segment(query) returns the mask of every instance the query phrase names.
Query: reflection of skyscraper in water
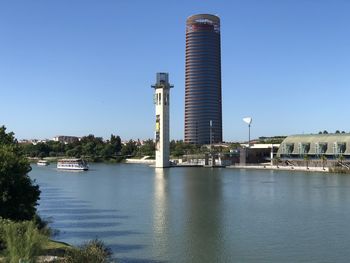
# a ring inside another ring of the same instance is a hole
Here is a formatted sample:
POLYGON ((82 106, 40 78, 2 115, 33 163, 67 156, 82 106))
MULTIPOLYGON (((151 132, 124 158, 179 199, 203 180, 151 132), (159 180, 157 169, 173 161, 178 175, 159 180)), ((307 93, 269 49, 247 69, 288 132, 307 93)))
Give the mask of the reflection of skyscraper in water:
POLYGON ((168 249, 171 248, 169 243, 168 222, 169 218, 168 211, 168 200, 167 196, 168 194, 166 189, 168 169, 155 169, 154 184, 154 189, 153 212, 153 244, 155 253, 161 255, 169 255, 168 249))
POLYGON ((184 180, 185 186, 184 192, 186 203, 185 212, 186 223, 184 226, 184 239, 187 243, 187 250, 190 252, 184 262, 230 262, 230 259, 221 258, 228 254, 221 251, 228 249, 224 237, 224 232, 222 220, 224 220, 226 211, 223 208, 222 184, 220 170, 214 169, 209 173, 203 173, 198 169, 194 170, 190 169, 186 169, 184 177, 188 179, 184 180))

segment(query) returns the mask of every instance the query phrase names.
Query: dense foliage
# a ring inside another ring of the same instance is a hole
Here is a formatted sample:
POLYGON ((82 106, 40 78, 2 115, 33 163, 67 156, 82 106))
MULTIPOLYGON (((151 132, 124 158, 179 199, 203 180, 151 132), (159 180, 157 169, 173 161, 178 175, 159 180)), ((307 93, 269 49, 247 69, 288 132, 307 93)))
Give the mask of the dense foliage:
POLYGON ((101 241, 95 239, 84 244, 80 247, 77 249, 68 250, 62 262, 67 263, 104 263, 111 262, 111 258, 112 254, 111 250, 101 241))
MULTIPOLYGON (((181 140, 177 141, 172 140, 170 143, 170 152, 173 157, 178 157, 189 154, 196 154, 201 152, 201 148, 202 147, 198 145, 190 144, 186 143, 181 140)), ((206 149, 202 149, 204 152, 205 150, 206 149)))
POLYGON ((80 141, 78 141, 66 144, 62 142, 53 141, 49 141, 45 143, 41 142, 34 145, 30 143, 22 145, 25 153, 29 157, 37 157, 41 158, 46 157, 60 157, 64 156, 71 157, 83 157, 91 161, 106 160, 113 159, 117 160, 122 148, 121 140, 119 136, 111 135, 110 140, 104 142, 101 137, 96 137, 93 135, 83 136, 80 141))
POLYGON ((48 242, 48 237, 44 234, 39 231, 35 225, 34 221, 30 221, 14 222, 13 221, 0 219, 0 243, 2 246, 1 248, 6 259, 6 262, 12 263, 25 262, 31 263, 37 262, 36 257, 40 255, 41 252, 48 242))
MULTIPOLYGON (((37 157, 41 158, 46 157, 71 157, 84 158, 90 161, 103 161, 110 160, 120 161, 125 158, 132 157, 139 157, 148 156, 153 159, 155 155, 155 144, 153 140, 149 139, 141 143, 138 141, 130 140, 123 144, 122 144, 119 136, 111 135, 110 140, 105 141, 101 138, 93 135, 89 135, 81 138, 82 140, 71 143, 65 144, 61 142, 51 141, 44 143, 38 143, 35 145, 31 144, 23 144, 24 151, 28 157, 37 157)), ((170 143, 170 152, 172 157, 179 157, 188 154, 195 154, 207 152, 209 148, 186 143, 181 140, 177 141, 173 140, 170 143)))
POLYGON ((6 129, 3 125, 0 129, 0 217, 15 220, 30 220, 35 216, 37 203, 40 193, 39 186, 34 184, 34 182, 29 178, 28 174, 31 169, 30 165, 21 148, 14 137, 14 133, 6 133, 6 129))

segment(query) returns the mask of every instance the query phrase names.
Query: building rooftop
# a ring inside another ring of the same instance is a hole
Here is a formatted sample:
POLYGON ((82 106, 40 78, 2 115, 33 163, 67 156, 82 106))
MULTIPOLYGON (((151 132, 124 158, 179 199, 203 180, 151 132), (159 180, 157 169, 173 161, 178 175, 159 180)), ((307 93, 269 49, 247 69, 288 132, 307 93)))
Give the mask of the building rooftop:
POLYGON ((279 149, 278 155, 333 155, 350 155, 350 133, 333 133, 331 134, 312 134, 292 135, 283 140, 279 149))

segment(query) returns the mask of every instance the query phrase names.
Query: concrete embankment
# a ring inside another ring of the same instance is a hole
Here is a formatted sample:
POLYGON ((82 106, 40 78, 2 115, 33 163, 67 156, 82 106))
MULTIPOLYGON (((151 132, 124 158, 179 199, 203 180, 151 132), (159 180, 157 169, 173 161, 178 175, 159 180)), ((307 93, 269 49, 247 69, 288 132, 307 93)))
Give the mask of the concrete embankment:
MULTIPOLYGON (((328 167, 322 168, 324 167, 317 167, 295 166, 287 166, 265 165, 260 165, 256 164, 258 165, 241 165, 221 166, 217 166, 214 168, 222 168, 241 169, 245 169, 266 170, 287 171, 294 171, 315 172, 324 172, 328 173, 331 172, 328 167)), ((126 159, 126 163, 135 164, 142 164, 155 165, 155 160, 151 160, 143 158, 141 159, 126 159)), ((172 167, 200 167, 213 168, 212 166, 208 166, 197 164, 193 164, 181 163, 183 164, 179 164, 171 166, 172 167)))
POLYGON ((316 167, 296 166, 289 166, 263 165, 233 165, 231 166, 226 166, 226 168, 241 169, 252 169, 271 170, 275 170, 292 171, 296 171, 315 172, 329 172, 329 168, 327 167, 324 168, 320 167, 316 167))
POLYGON ((133 159, 129 158, 125 160, 126 163, 137 164, 148 164, 150 165, 155 164, 155 160, 150 159, 146 159, 149 157, 147 156, 145 157, 144 157, 140 159, 133 159))

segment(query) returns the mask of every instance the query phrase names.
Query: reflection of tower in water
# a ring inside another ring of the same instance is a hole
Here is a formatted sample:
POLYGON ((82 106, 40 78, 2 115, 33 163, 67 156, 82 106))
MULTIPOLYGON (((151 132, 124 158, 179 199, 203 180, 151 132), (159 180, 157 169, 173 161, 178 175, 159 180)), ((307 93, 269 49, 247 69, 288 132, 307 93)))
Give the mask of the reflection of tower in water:
POLYGON ((168 228, 169 227, 168 222, 169 218, 168 211, 167 194, 166 186, 167 182, 166 178, 169 170, 165 169, 155 169, 154 186, 153 214, 153 244, 155 253, 161 255, 170 255, 168 250, 170 245, 168 241, 169 237, 168 228))

